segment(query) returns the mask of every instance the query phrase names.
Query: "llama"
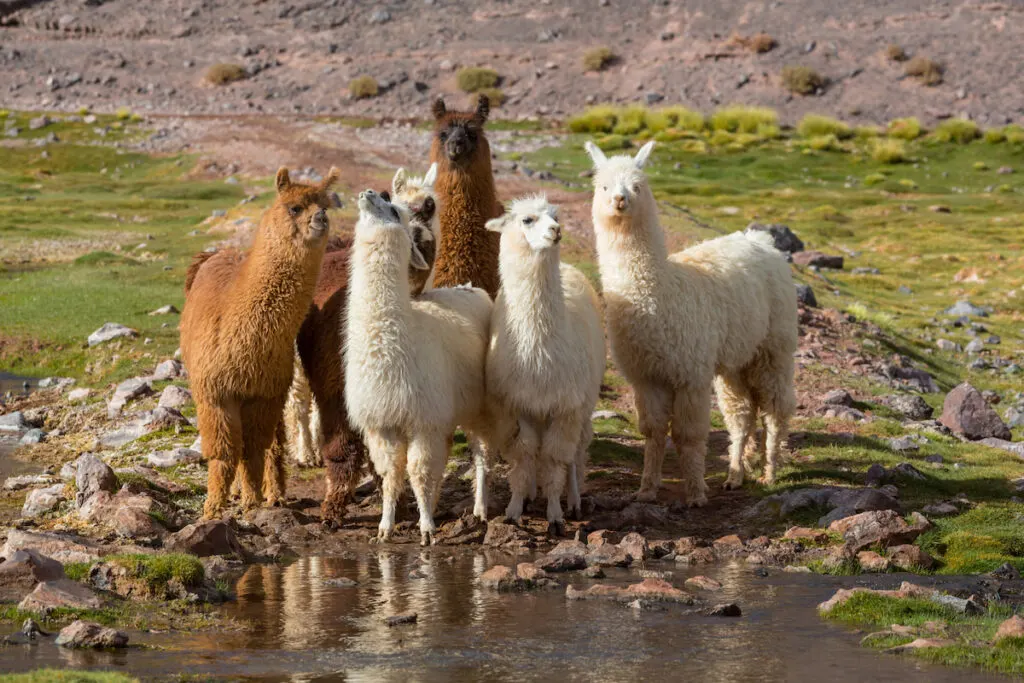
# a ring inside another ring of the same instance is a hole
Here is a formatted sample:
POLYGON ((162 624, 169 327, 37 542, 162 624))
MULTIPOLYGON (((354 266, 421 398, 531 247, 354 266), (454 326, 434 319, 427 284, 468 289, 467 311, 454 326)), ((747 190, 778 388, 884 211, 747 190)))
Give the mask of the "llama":
POLYGON ((322 435, 318 405, 313 397, 309 382, 296 347, 293 379, 285 406, 284 419, 287 438, 287 450, 299 467, 322 467, 322 435))
POLYGON ((341 173, 333 167, 322 183, 314 186, 293 183, 284 167, 276 175, 277 198, 261 219, 251 251, 244 255, 234 250, 199 254, 186 272, 186 301, 181 321, 181 343, 184 361, 190 375, 204 453, 208 461, 208 490, 203 516, 208 519, 220 514, 227 501, 229 487, 240 462, 244 475, 241 494, 243 508, 280 503, 284 495, 284 475, 280 447, 285 441, 281 415, 292 380, 295 336, 309 307, 327 240, 331 202, 328 190, 341 173))
POLYGON ((595 167, 592 213, 613 360, 634 387, 640 432, 645 436, 644 469, 638 500, 655 500, 659 485, 669 422, 684 474, 683 502, 696 507, 706 503, 705 456, 710 424, 711 389, 713 382, 730 435, 728 489, 741 486, 744 475, 743 453, 760 411, 765 424, 767 457, 762 482, 772 483, 795 400, 793 387, 794 355, 798 342, 796 297, 789 266, 766 235, 738 233, 711 240, 669 256, 653 195, 642 170, 655 143, 649 142, 632 158, 626 155, 608 158, 590 141, 585 145, 595 167))
MULTIPOLYGON (((327 467, 325 497, 322 506, 322 519, 329 524, 339 525, 344 518, 346 506, 351 500, 365 461, 365 449, 361 438, 351 427, 344 402, 345 376, 340 350, 343 346, 351 240, 336 240, 328 247, 313 298, 313 305, 298 335, 298 352, 312 391, 312 401, 320 414, 321 452, 327 467)), ((399 210, 409 213, 414 246, 432 267, 439 237, 439 230, 433 186, 438 171, 433 164, 423 178, 408 177, 403 168, 397 171, 392 184, 399 210)), ((429 282, 431 270, 410 267, 408 273, 410 292, 417 296, 429 282)))
POLYGON ((440 97, 434 104, 435 130, 431 148, 431 161, 438 164, 437 193, 440 205, 440 224, 441 234, 434 277, 435 287, 450 287, 467 284, 482 288, 493 298, 499 287, 498 260, 499 236, 486 230, 485 222, 501 215, 502 209, 496 197, 489 144, 483 129, 489 113, 489 99, 484 95, 479 95, 477 107, 473 112, 449 111, 440 97))
POLYGON ((359 197, 360 212, 352 252, 345 350, 345 401, 352 424, 363 432, 374 467, 383 480, 383 509, 377 538, 382 542, 390 538, 395 524, 396 503, 404 483, 406 468, 418 504, 422 545, 432 543, 436 529, 433 516, 440 492, 452 433, 459 424, 471 435, 482 435, 487 429, 483 371, 492 301, 483 290, 472 288, 433 289, 412 300, 408 279, 408 266, 429 267, 413 246, 401 213, 380 195, 367 189, 359 197))
POLYGON ((560 499, 569 469, 568 509, 578 516, 581 512, 580 490, 584 481, 588 447, 592 437, 591 413, 599 397, 606 359, 599 298, 585 276, 574 267, 560 263, 558 245, 562 237, 555 210, 543 195, 516 200, 504 216, 487 222, 487 229, 501 233, 500 270, 502 286, 494 303, 486 368, 488 401, 499 426, 495 442, 512 465, 509 477, 512 494, 505 516, 518 521, 530 480, 538 474, 547 500, 547 519, 559 535, 564 524, 560 499))

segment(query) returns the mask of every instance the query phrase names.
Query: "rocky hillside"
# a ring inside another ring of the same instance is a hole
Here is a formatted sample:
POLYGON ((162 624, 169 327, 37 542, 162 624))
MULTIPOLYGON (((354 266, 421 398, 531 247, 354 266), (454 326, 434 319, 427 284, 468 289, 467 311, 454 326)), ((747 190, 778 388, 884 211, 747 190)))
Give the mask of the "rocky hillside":
POLYGON ((917 115, 927 122, 953 115, 967 115, 985 124, 998 125, 1024 117, 1024 62, 1013 58, 1024 38, 1024 5, 973 0, 899 0, 884 2, 689 0, 571 0, 564 2, 433 0, 314 0, 274 3, 257 0, 169 0, 145 3, 122 0, 0 0, 0 88, 5 106, 23 109, 131 108, 144 113, 211 114, 249 112, 386 117, 423 117, 437 94, 463 100, 456 73, 463 66, 493 67, 506 101, 501 116, 562 117, 593 102, 677 102, 706 111, 723 104, 746 103, 775 107, 789 123, 812 110, 857 122, 883 122, 896 116, 917 115), (814 95, 792 95, 783 85, 782 71, 787 66, 809 66, 825 80, 814 95), (905 74, 907 63, 890 57, 925 57, 942 65, 941 83, 928 86, 905 74), (240 80, 219 87, 206 83, 205 74, 213 64, 238 64, 240 80), (604 45, 617 57, 600 72, 584 72, 583 54, 604 45), (353 78, 365 75, 375 78, 379 95, 355 100, 348 90, 353 78), (747 39, 764 32, 776 45, 760 54, 747 39), (889 54, 889 45, 901 46, 904 55, 889 54))

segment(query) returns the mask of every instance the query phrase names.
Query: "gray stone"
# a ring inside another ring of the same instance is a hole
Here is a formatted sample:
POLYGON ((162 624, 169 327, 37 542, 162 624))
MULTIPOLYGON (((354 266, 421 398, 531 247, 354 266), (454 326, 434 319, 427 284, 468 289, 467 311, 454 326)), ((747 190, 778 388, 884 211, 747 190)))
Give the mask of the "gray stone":
POLYGON ((244 557, 245 553, 238 541, 234 530, 229 523, 218 520, 197 523, 187 526, 167 539, 165 545, 168 549, 180 552, 184 552, 201 557, 206 557, 214 555, 234 555, 244 557))
POLYGON ((807 307, 815 308, 819 306, 813 290, 809 285, 799 283, 795 283, 798 303, 802 304, 807 307))
POLYGON ((51 484, 52 478, 48 475, 42 473, 37 475, 21 475, 7 478, 3 486, 4 490, 13 491, 23 489, 31 486, 51 484))
POLYGON ((148 420, 144 419, 140 419, 122 428, 105 433, 98 440, 100 446, 104 448, 118 448, 134 441, 150 431, 147 427, 148 420))
POLYGON ((846 390, 840 389, 833 389, 826 393, 822 399, 822 403, 826 405, 852 406, 854 401, 853 397, 846 390))
POLYGON ((1013 442, 1002 439, 990 437, 980 440, 980 443, 984 445, 1011 453, 1024 460, 1024 442, 1013 442))
POLYGON ((23 505, 21 513, 22 517, 29 518, 33 518, 41 516, 53 510, 62 502, 66 499, 64 495, 64 489, 65 485, 61 483, 45 488, 33 490, 27 497, 23 505))
POLYGON ((180 312, 174 305, 168 304, 157 309, 149 313, 150 316, 177 314, 180 312))
POLYGON ((166 468, 200 462, 202 458, 201 453, 187 448, 176 448, 172 450, 150 453, 147 457, 148 463, 154 467, 166 468))
POLYGON ((75 378, 65 377, 47 377, 39 381, 38 386, 40 388, 56 388, 62 391, 66 388, 73 386, 76 382, 75 378))
POLYGON ((33 550, 17 550, 4 558, 0 558, 0 601, 9 602, 19 602, 40 582, 57 580, 66 578, 62 564, 33 550))
POLYGON ((118 485, 118 480, 112 469, 96 455, 89 453, 81 455, 77 462, 76 477, 77 490, 76 503, 79 508, 91 497, 101 491, 109 493, 116 492, 118 485))
POLYGON ((138 332, 118 323, 106 323, 90 335, 87 340, 90 347, 117 338, 133 338, 138 336, 138 332))
POLYGON ((55 642, 59 646, 71 649, 93 649, 122 648, 127 647, 129 636, 123 632, 110 628, 105 627, 95 623, 78 620, 61 630, 55 642))
POLYGON ((913 524, 909 524, 894 510, 879 510, 861 513, 832 522, 828 527, 830 531, 842 534, 846 542, 845 549, 855 553, 877 544, 885 547, 912 543, 917 537, 931 526, 922 516, 918 515, 913 524))
POLYGON ((800 252, 804 250, 804 243, 800 239, 787 225, 781 224, 764 224, 753 222, 746 227, 746 231, 757 231, 766 232, 772 236, 775 246, 779 251, 792 254, 796 252, 800 252))
POLYGON ((988 317, 988 312, 984 309, 972 304, 966 300, 961 300, 949 308, 942 311, 942 315, 958 317, 963 316, 988 317))
POLYGON ((948 502, 941 502, 928 505, 922 508, 922 513, 929 517, 945 517, 955 515, 959 513, 959 508, 956 506, 948 502))
POLYGON ((74 403, 83 401, 89 398, 92 394, 92 390, 88 388, 79 388, 73 390, 68 393, 67 398, 69 402, 74 403))
POLYGON ((1004 424, 999 416, 974 387, 965 382, 959 385, 947 394, 944 403, 941 423, 957 434, 971 440, 979 440, 991 437, 1004 440, 1012 439, 1010 429, 1004 424))
POLYGON ((878 275, 882 272, 878 268, 870 267, 859 267, 852 269, 851 273, 855 275, 878 275))
POLYGON ((157 365, 152 376, 152 380, 159 381, 174 379, 183 376, 184 370, 182 363, 179 360, 169 359, 163 361, 157 365))
POLYGON ((924 399, 916 395, 895 395, 884 398, 883 403, 904 417, 910 420, 924 420, 932 417, 934 410, 924 399))
POLYGON ((892 451, 899 453, 910 452, 919 450, 920 446, 915 440, 907 436, 895 438, 889 439, 889 446, 892 451))
POLYGON ((389 11, 385 9, 378 9, 372 13, 369 19, 369 24, 383 24, 391 21, 392 17, 389 11))
POLYGON ((46 432, 38 428, 33 428, 26 432, 22 437, 19 442, 22 445, 33 445, 41 443, 46 439, 46 432))
POLYGON ((20 432, 28 430, 31 426, 25 418, 24 414, 20 411, 15 411, 0 416, 0 432, 20 432))
POLYGON ((38 533, 25 531, 17 529, 11 529, 8 533, 7 540, 2 552, 3 556, 9 558, 16 552, 22 550, 31 550, 62 563, 93 562, 98 556, 98 552, 96 547, 90 540, 68 535, 42 532, 38 533))
POLYGON ((985 345, 982 340, 976 338, 969 342, 965 348, 965 351, 969 354, 975 354, 979 353, 983 350, 985 345))
POLYGON ((1019 406, 1008 408, 1005 413, 1004 416, 1006 424, 1011 428, 1015 428, 1024 425, 1024 410, 1019 406))
POLYGON ((799 266, 808 267, 829 268, 831 269, 842 270, 844 265, 844 258, 841 256, 827 255, 819 251, 802 251, 792 255, 793 263, 799 266))
POLYGON ((919 480, 925 480, 927 477, 910 463, 900 463, 893 468, 891 472, 895 476, 919 480))
POLYGON ((153 393, 153 389, 150 383, 146 378, 138 377, 123 381, 118 385, 112 398, 108 405, 108 416, 113 418, 119 415, 127 403, 138 398, 149 395, 153 393))
POLYGON ((44 614, 56 608, 97 609, 103 605, 99 596, 83 584, 64 578, 39 583, 19 604, 18 608, 23 611, 44 614))
POLYGON ((904 382, 908 385, 916 388, 925 393, 940 393, 940 388, 928 371, 910 367, 905 367, 898 365, 891 364, 883 367, 883 372, 890 380, 898 380, 904 382))
POLYGON ((158 405, 158 407, 179 409, 191 402, 193 398, 189 390, 176 385, 170 385, 165 387, 161 394, 158 405))
POLYGON ((958 352, 962 351, 962 347, 958 344, 948 339, 940 339, 936 341, 936 346, 939 350, 949 352, 958 352))

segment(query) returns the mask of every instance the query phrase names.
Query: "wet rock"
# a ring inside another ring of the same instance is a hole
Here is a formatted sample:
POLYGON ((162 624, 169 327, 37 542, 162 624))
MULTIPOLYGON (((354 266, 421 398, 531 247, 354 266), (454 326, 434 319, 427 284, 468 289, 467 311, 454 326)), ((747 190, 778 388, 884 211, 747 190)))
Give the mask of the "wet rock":
POLYGON ((118 480, 112 469, 96 455, 90 453, 86 453, 78 458, 76 468, 76 482, 77 490, 76 503, 78 507, 82 507, 89 498, 101 491, 112 493, 117 490, 118 480))
POLYGON ((795 283, 797 298, 798 303, 810 308, 817 308, 818 304, 813 289, 808 285, 799 283, 795 283))
POLYGON ((509 591, 516 590, 517 586, 516 576, 511 568, 503 565, 496 565, 483 573, 480 577, 481 584, 484 588, 501 591, 509 591))
POLYGON ((500 518, 494 518, 488 524, 483 543, 487 546, 497 547, 518 544, 530 540, 530 535, 526 532, 515 525, 506 523, 500 518))
POLYGON ((133 338, 138 336, 138 332, 121 324, 115 323, 106 323, 90 335, 87 340, 90 347, 118 338, 133 338))
POLYGON ((0 602, 20 602, 39 582, 52 581, 66 578, 62 564, 33 550, 28 549, 15 551, 0 561, 0 602))
POLYGON ((459 545, 481 543, 485 538, 488 527, 485 523, 470 515, 465 514, 452 522, 446 523, 441 526, 436 537, 436 542, 445 545, 459 545))
POLYGON ((358 582, 352 579, 345 577, 336 577, 323 580, 323 585, 335 588, 350 588, 358 586, 358 582))
POLYGON ((877 553, 872 551, 860 551, 856 557, 857 561, 861 569, 866 572, 885 572, 889 570, 890 566, 890 561, 877 553))
POLYGON ((957 643, 953 640, 938 638, 918 638, 909 643, 888 648, 882 651, 885 653, 892 654, 899 654, 909 651, 927 648, 946 647, 952 646, 957 643))
POLYGON ((125 381, 118 385, 113 396, 108 404, 108 416, 112 418, 117 417, 128 403, 139 398, 153 394, 153 389, 149 381, 145 378, 137 377, 125 381))
POLYGON ((588 548, 598 548, 607 545, 616 545, 622 540, 621 536, 618 532, 606 529, 590 532, 587 536, 587 541, 588 548))
POLYGON ((585 558, 587 566, 610 567, 627 567, 635 560, 642 560, 642 558, 634 558, 631 553, 619 546, 605 543, 599 546, 588 546, 588 551, 585 558))
POLYGON ((827 542, 829 538, 828 534, 824 530, 802 527, 792 527, 787 530, 783 536, 784 540, 794 540, 798 541, 803 540, 818 544, 827 542))
POLYGON ((646 538, 640 534, 635 532, 630 532, 619 542, 618 547, 630 555, 634 561, 641 561, 653 555, 646 538))
POLYGON ((961 300, 949 308, 941 312, 942 315, 957 317, 965 316, 984 317, 988 316, 987 310, 972 304, 966 300, 961 300))
POLYGON ((940 422, 955 433, 971 440, 979 440, 991 437, 1006 440, 1011 440, 1011 432, 994 410, 974 387, 965 382, 956 387, 946 395, 940 422))
POLYGON ((244 519, 258 528, 266 535, 272 534, 280 535, 291 529, 309 524, 311 520, 305 514, 286 508, 258 508, 245 514, 244 519))
POLYGON ((713 541, 713 548, 717 554, 725 556, 731 556, 744 552, 744 544, 742 539, 736 534, 731 534, 719 538, 713 541))
POLYGON ((581 600, 598 599, 611 600, 628 603, 638 599, 645 601, 660 602, 671 602, 691 605, 695 602, 693 596, 674 587, 666 581, 659 579, 644 579, 642 582, 625 587, 602 584, 593 585, 582 591, 571 586, 567 586, 566 595, 567 600, 581 600))
POLYGON ((23 611, 44 614, 56 608, 97 609, 102 606, 102 601, 94 592, 82 584, 66 578, 62 578, 39 583, 19 604, 18 608, 23 611))
POLYGON ((804 251, 793 254, 792 258, 794 264, 805 267, 813 266, 820 268, 843 269, 844 262, 844 258, 840 256, 827 255, 819 251, 804 251))
POLYGON ((583 577, 594 579, 598 579, 605 578, 606 574, 600 566, 592 565, 586 568, 583 572, 583 577))
POLYGON ((393 627, 405 624, 413 624, 417 623, 418 617, 418 613, 405 613, 396 615, 389 616, 384 619, 385 624, 389 627, 393 627))
POLYGON ((580 541, 568 540, 561 542, 545 556, 537 560, 534 564, 539 568, 547 572, 555 573, 582 569, 586 567, 587 546, 580 541))
POLYGON ((715 562, 716 558, 714 550, 708 547, 698 547, 687 553, 677 554, 675 560, 677 563, 690 565, 707 564, 715 562))
POLYGON ((187 526, 168 538, 165 544, 168 549, 178 552, 183 552, 202 557, 217 555, 233 555, 244 557, 244 552, 231 525, 221 520, 204 521, 187 526))
POLYGON ((99 624, 81 620, 77 620, 60 631, 55 642, 58 646, 75 649, 93 649, 122 648, 126 647, 129 641, 128 635, 123 632, 110 628, 104 627, 99 624))
POLYGON ((167 359, 157 365, 152 376, 153 380, 158 381, 169 380, 178 378, 184 376, 184 367, 180 361, 173 359, 167 359))
POLYGON ((1001 623, 998 628, 993 639, 993 643, 998 643, 1003 640, 1009 638, 1024 638, 1024 618, 1018 615, 1014 615, 1001 623))
POLYGON ((20 411, 15 411, 0 416, 0 432, 21 432, 26 431, 31 428, 31 424, 26 420, 24 414, 20 411))
POLYGON ((525 562, 517 564, 516 571, 516 577, 520 580, 525 582, 529 585, 534 585, 539 584, 549 578, 545 572, 531 563, 525 562))
POLYGON ((169 451, 156 452, 148 454, 147 459, 148 464, 154 467, 166 468, 200 462, 202 458, 200 452, 185 448, 176 448, 169 451))
POLYGON ((804 573, 808 574, 813 573, 809 567, 800 565, 785 565, 782 571, 788 573, 804 573))
POLYGON ((9 558, 16 552, 22 550, 31 550, 62 563, 70 563, 91 562, 98 558, 98 549, 92 541, 75 536, 46 532, 29 532, 11 528, 8 533, 7 540, 2 552, 3 556, 9 558))
POLYGON ((845 406, 849 407, 853 405, 854 401, 853 397, 846 390, 840 389, 833 389, 825 394, 821 399, 823 404, 828 405, 832 405, 845 406))
POLYGON ((722 589, 722 584, 714 579, 705 576, 700 575, 686 579, 684 585, 689 588, 696 588, 708 591, 716 591, 722 589))
POLYGON ((708 616, 729 617, 738 617, 742 616, 742 610, 736 603, 726 603, 717 605, 709 609, 704 613, 708 616))
POLYGON ((29 518, 33 518, 41 516, 53 510, 62 502, 66 499, 64 495, 64 484, 62 483, 45 488, 33 490, 27 497, 23 505, 21 513, 22 517, 29 518))
POLYGON ((894 510, 880 510, 862 513, 832 522, 828 530, 843 535, 847 547, 854 553, 876 544, 886 547, 911 543, 931 525, 920 514, 914 524, 909 524, 894 510))
POLYGON ((766 232, 772 236, 775 246, 779 251, 792 254, 804 250, 804 244, 800 238, 786 225, 782 224, 762 224, 755 222, 751 222, 746 229, 748 231, 755 231, 766 232))
POLYGON ((888 557, 892 564, 898 568, 906 571, 923 570, 929 570, 933 568, 935 564, 934 559, 926 552, 918 546, 910 544, 905 544, 891 547, 887 550, 888 557))

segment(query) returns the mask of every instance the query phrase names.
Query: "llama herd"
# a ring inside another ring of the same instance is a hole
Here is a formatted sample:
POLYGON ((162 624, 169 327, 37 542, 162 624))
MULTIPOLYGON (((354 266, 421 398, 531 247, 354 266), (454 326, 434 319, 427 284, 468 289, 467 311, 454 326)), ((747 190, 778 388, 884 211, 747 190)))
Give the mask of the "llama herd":
POLYGON ((390 192, 361 192, 353 238, 329 238, 327 214, 336 168, 318 185, 293 184, 284 168, 276 175, 277 198, 262 218, 251 250, 198 254, 188 271, 181 329, 183 356, 192 380, 204 453, 209 465, 205 518, 221 515, 236 485, 243 508, 280 503, 284 496, 283 451, 289 440, 300 463, 326 465, 325 523, 341 523, 368 456, 383 492, 378 541, 391 538, 398 500, 408 478, 417 502, 422 544, 434 542, 436 509, 456 428, 465 431, 474 455, 474 516, 486 520, 489 465, 498 455, 507 461, 511 498, 504 515, 518 521, 526 499, 546 498, 549 527, 556 534, 564 530, 563 493, 569 513, 579 517, 592 425, 606 363, 605 326, 614 363, 634 388, 640 430, 646 439, 639 500, 655 500, 669 431, 680 457, 685 505, 706 503, 705 461, 713 387, 730 434, 728 488, 741 486, 745 471, 765 455, 763 482, 772 482, 794 404, 793 355, 797 345, 797 304, 788 264, 764 233, 735 233, 669 256, 644 168, 655 143, 648 143, 634 156, 606 157, 592 142, 585 145, 594 165, 593 219, 603 292, 600 298, 582 272, 560 261, 558 210, 541 195, 516 199, 504 211, 497 199, 485 129, 489 103, 483 95, 472 112, 448 111, 441 99, 435 103, 430 169, 422 179, 397 171, 390 192), (758 416, 763 420, 763 440, 755 437, 758 416))

